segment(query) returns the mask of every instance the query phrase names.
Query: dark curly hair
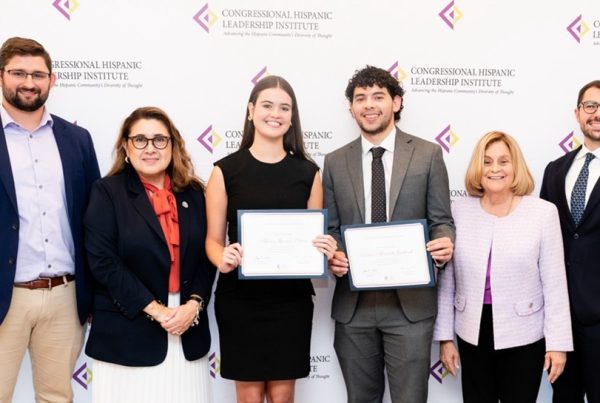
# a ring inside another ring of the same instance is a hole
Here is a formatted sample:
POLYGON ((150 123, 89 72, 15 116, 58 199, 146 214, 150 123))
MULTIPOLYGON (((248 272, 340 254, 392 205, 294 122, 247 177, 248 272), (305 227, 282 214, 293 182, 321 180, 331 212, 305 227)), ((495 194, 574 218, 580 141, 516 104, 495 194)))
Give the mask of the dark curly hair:
MULTIPOLYGON (((358 87, 367 88, 375 85, 387 89, 391 97, 393 98, 397 95, 403 98, 404 91, 397 80, 386 70, 376 67, 367 65, 366 67, 360 70, 356 70, 354 75, 349 81, 345 91, 345 96, 351 104, 353 100, 354 90, 358 87)), ((403 108, 403 104, 398 111, 394 113, 394 118, 396 122, 400 120, 400 114, 403 108)))

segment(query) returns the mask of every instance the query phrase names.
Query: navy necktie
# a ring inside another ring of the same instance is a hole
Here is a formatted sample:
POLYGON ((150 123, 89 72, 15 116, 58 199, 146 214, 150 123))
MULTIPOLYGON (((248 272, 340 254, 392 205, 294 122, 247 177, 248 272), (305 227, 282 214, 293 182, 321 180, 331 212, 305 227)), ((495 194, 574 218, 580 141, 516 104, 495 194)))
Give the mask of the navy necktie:
POLYGON ((382 156, 385 151, 384 147, 373 147, 371 150, 373 159, 372 160, 372 170, 371 193, 371 223, 385 222, 387 221, 386 208, 386 195, 384 170, 382 160, 382 156))
POLYGON ((587 153, 584 165, 583 166, 575 183, 571 196, 571 214, 576 225, 579 225, 585 209, 585 200, 589 171, 589 163, 596 157, 591 153, 587 153))

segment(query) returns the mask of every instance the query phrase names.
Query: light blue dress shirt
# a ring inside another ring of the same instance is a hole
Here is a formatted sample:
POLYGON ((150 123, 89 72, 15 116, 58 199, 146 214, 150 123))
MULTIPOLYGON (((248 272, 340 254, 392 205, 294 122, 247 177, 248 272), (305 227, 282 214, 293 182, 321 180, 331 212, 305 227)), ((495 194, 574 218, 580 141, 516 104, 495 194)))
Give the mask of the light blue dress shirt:
POLYGON ((40 277, 53 277, 74 273, 74 245, 68 217, 66 199, 64 178, 61 159, 52 128, 53 120, 46 108, 38 127, 30 132, 13 120, 4 107, 0 105, 0 115, 2 120, 15 187, 19 216, 19 242, 16 266, 15 282, 31 281, 40 277))

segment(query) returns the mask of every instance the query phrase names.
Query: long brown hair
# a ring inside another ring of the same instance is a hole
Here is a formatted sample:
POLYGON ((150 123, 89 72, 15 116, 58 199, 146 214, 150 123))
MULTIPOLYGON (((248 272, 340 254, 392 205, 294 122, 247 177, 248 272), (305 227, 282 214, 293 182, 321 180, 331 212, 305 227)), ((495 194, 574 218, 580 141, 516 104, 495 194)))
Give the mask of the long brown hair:
MULTIPOLYGON (((303 159, 311 160, 306 153, 304 148, 303 135, 300 122, 299 111, 295 94, 291 86, 286 80, 278 76, 272 75, 264 78, 257 82, 250 95, 248 102, 255 105, 259 95, 262 91, 272 88, 279 88, 286 92, 290 97, 292 101, 292 113, 291 122, 292 124, 284 135, 283 140, 283 144, 285 151, 303 159)), ((254 142, 255 129, 253 121, 248 119, 249 115, 249 111, 246 107, 246 112, 245 121, 242 139, 240 145, 240 149, 249 149, 254 142)))
POLYGON ((130 132, 133 125, 142 119, 152 119, 157 120, 164 124, 167 129, 171 139, 172 153, 171 161, 166 170, 170 177, 173 191, 180 191, 189 186, 196 189, 204 189, 204 185, 200 178, 195 174, 193 164, 191 159, 185 148, 185 142, 180 133, 166 113, 158 107, 142 107, 133 111, 124 121, 121 127, 120 132, 113 149, 114 162, 107 176, 113 176, 123 171, 126 167, 127 163, 125 159, 126 153, 123 144, 131 133, 130 132))

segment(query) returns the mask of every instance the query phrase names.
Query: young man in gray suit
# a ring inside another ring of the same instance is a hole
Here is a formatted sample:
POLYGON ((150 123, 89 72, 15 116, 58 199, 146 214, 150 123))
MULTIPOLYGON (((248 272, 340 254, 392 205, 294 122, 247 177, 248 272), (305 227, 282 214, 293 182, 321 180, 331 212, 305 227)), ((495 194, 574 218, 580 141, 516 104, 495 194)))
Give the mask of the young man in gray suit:
POLYGON ((438 266, 452 259, 455 230, 450 209, 448 178, 440 147, 399 130, 394 124, 400 119, 404 93, 398 82, 386 70, 368 66, 354 74, 347 87, 346 96, 350 104, 350 112, 360 128, 361 135, 355 140, 326 156, 323 177, 325 206, 329 212, 329 231, 341 247, 330 261, 330 270, 337 278, 332 307, 332 316, 336 321, 334 345, 344 378, 349 402, 364 403, 381 402, 384 392, 384 367, 387 372, 392 402, 426 403, 433 326, 436 313, 436 288, 411 288, 371 291, 351 291, 348 277, 348 263, 340 231, 342 225, 417 219, 427 219, 431 240, 426 246, 438 266))

